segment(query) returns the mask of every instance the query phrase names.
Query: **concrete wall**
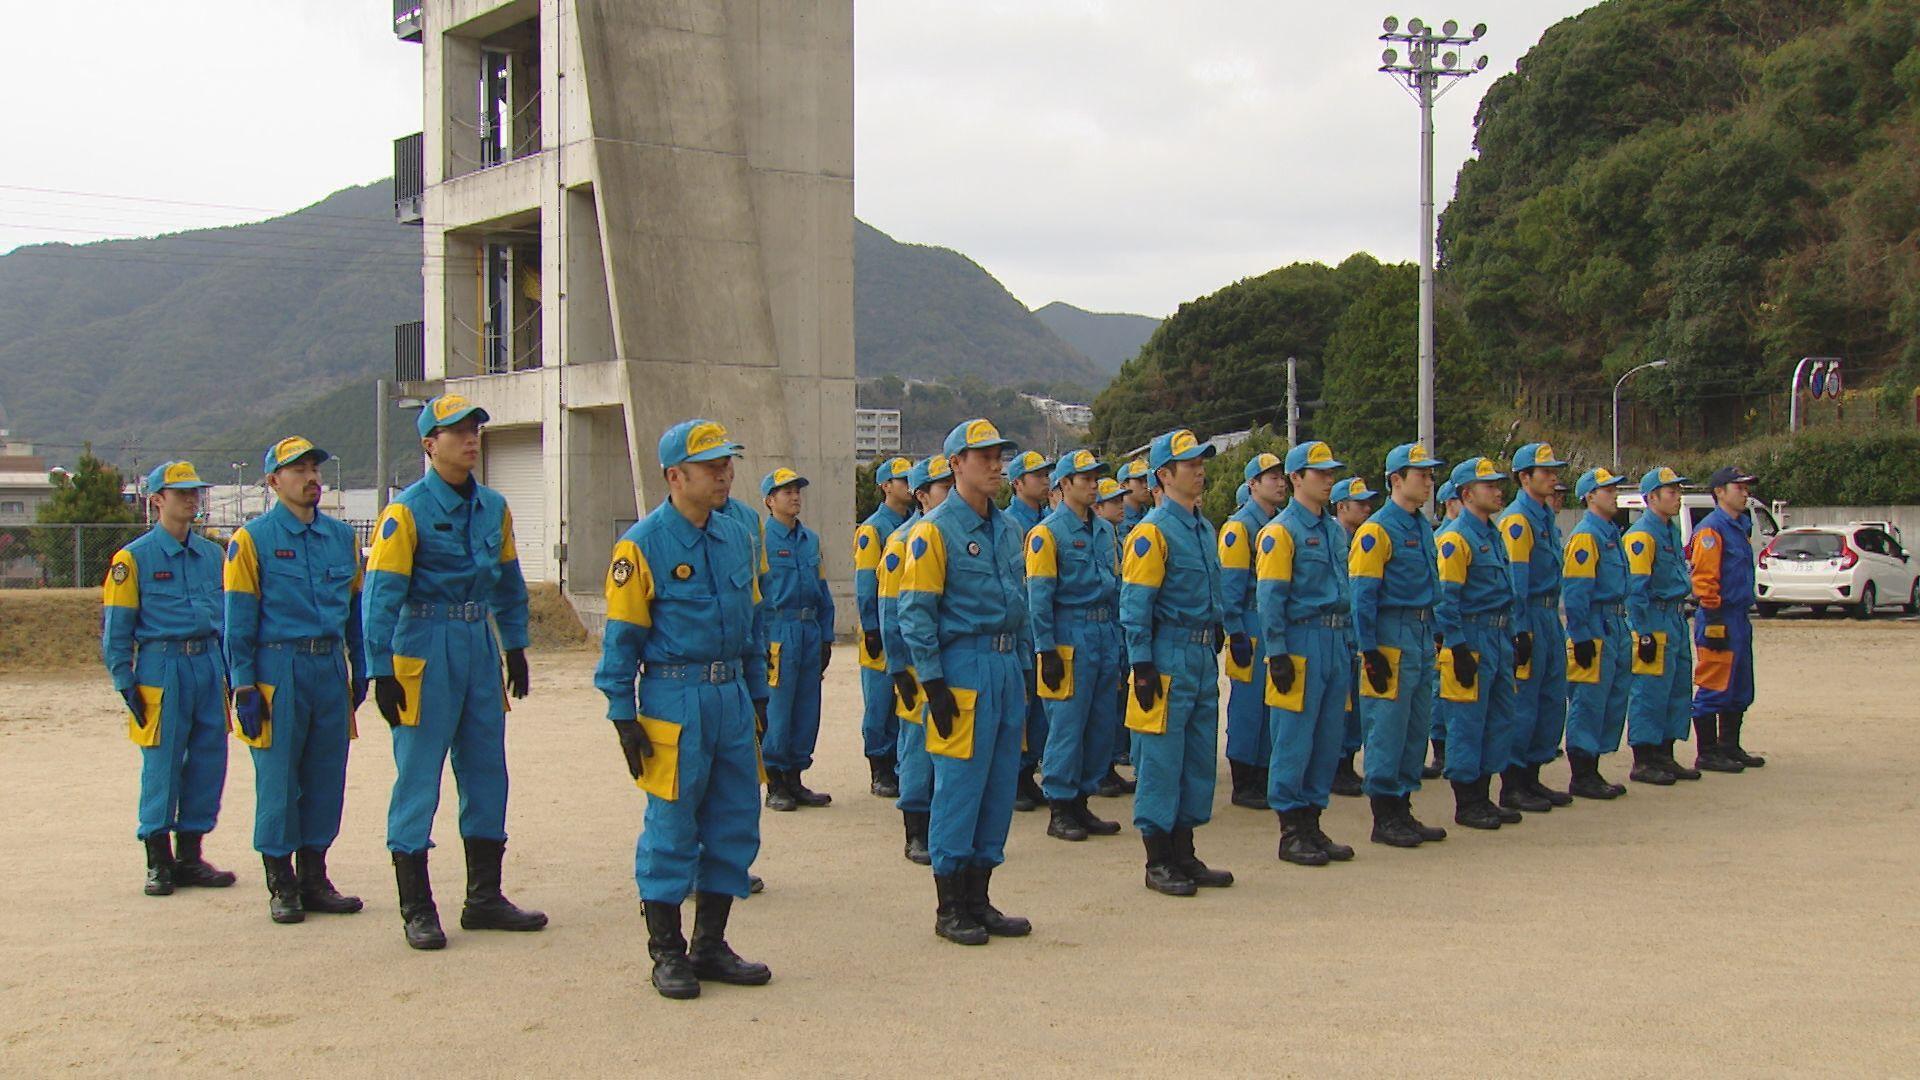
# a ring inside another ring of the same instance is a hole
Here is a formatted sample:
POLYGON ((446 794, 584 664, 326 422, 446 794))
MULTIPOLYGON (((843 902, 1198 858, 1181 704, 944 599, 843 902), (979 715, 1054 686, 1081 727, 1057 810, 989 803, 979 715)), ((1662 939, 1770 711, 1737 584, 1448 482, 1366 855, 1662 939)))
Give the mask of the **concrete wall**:
POLYGON ((1890 521, 1900 530, 1904 540, 1903 546, 1911 549, 1920 544, 1920 506, 1824 507, 1788 506, 1785 511, 1785 527, 1837 524, 1860 520, 1890 521))

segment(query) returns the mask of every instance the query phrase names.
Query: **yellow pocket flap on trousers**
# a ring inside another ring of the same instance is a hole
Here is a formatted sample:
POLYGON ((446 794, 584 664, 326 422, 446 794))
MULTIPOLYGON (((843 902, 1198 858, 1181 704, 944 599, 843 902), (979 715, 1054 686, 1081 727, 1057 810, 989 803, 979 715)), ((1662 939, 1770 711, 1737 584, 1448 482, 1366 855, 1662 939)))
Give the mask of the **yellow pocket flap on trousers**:
POLYGON ((1694 668, 1694 683, 1701 689, 1715 692, 1728 690, 1734 666, 1735 654, 1730 650, 1703 647, 1696 650, 1694 668))
POLYGON ((1040 699, 1062 701, 1070 699, 1074 693, 1074 647, 1069 645, 1058 645, 1055 650, 1061 658, 1065 673, 1058 689, 1049 688, 1041 677, 1038 665, 1036 665, 1035 682, 1037 695, 1040 699))
POLYGON ((944 737, 940 735, 929 711, 926 724, 926 747, 927 753, 962 760, 970 760, 973 755, 976 711, 978 691, 953 686, 950 690, 957 706, 957 714, 952 722, 951 733, 944 737))
POLYGON ((1283 693, 1279 691, 1273 681, 1270 670, 1265 681, 1264 701, 1267 706, 1294 712, 1303 712, 1306 683, 1306 657, 1288 655, 1283 658, 1292 666, 1294 676, 1290 691, 1283 693))
MULTIPOLYGON (((1479 700, 1480 690, 1486 675, 1484 668, 1478 669, 1472 686, 1463 686, 1457 674, 1451 649, 1442 649, 1438 656, 1439 693, 1442 700, 1460 703, 1471 703, 1479 700)), ((1476 662, 1482 658, 1480 653, 1472 652, 1476 662)))
POLYGON ((866 636, 863 632, 857 637, 858 649, 858 658, 860 666, 872 670, 884 672, 886 668, 884 656, 884 647, 879 654, 871 654, 867 651, 866 642, 866 636))
POLYGON ((1653 631, 1652 636, 1655 642, 1655 654, 1652 660, 1648 661, 1640 659, 1637 641, 1634 648, 1634 656, 1632 668, 1632 675, 1663 675, 1666 669, 1666 654, 1668 643, 1668 635, 1663 631, 1653 631))
POLYGON ((136 723, 130 715, 128 726, 130 739, 139 747, 150 748, 159 745, 163 695, 164 687, 140 685, 136 689, 142 708, 142 720, 136 723))
POLYGON ((1163 673, 1160 677, 1160 692, 1151 709, 1141 709, 1131 678, 1125 682, 1127 702, 1125 725, 1128 729, 1145 734, 1163 735, 1167 729, 1171 676, 1163 673))
POLYGON ((1570 684, 1596 684, 1600 681, 1601 667, 1604 655, 1605 640, 1596 638, 1594 656, 1590 666, 1582 667, 1577 664, 1574 655, 1574 644, 1571 640, 1567 644, 1567 679, 1570 684))
POLYGON ((642 716, 638 720, 652 747, 652 754, 644 759, 641 776, 636 780, 636 785, 650 795, 672 802, 678 798, 678 746, 682 728, 680 724, 642 716))
POLYGON ((1359 673, 1359 697, 1388 700, 1397 700, 1400 680, 1402 653, 1400 649, 1390 646, 1381 645, 1376 648, 1386 658, 1389 669, 1388 683, 1386 689, 1376 691, 1365 673, 1364 661, 1361 665, 1359 673))
POLYGON ((1230 646, 1226 651, 1224 668, 1229 680, 1245 683, 1252 683, 1254 666, 1259 663, 1258 641, 1254 640, 1248 663, 1244 665, 1237 664, 1234 660, 1230 646))
POLYGON ((392 656, 394 675, 405 691, 406 703, 401 712, 400 722, 402 726, 417 726, 420 719, 422 685, 426 661, 422 658, 409 657, 396 654, 392 656))
POLYGON ((770 642, 769 647, 767 669, 767 684, 770 688, 779 687, 780 681, 782 642, 770 642))
POLYGON ((236 739, 245 745, 259 749, 270 749, 272 742, 272 710, 276 689, 272 684, 255 684, 260 692, 264 708, 267 714, 262 722, 260 734, 257 738, 247 738, 236 715, 230 716, 230 727, 236 739))
POLYGON ((920 688, 916 672, 910 666, 906 671, 913 680, 917 691, 912 708, 904 707, 897 692, 893 695, 894 712, 897 717, 906 722, 919 724, 923 722, 925 710, 925 697, 924 690, 920 688))

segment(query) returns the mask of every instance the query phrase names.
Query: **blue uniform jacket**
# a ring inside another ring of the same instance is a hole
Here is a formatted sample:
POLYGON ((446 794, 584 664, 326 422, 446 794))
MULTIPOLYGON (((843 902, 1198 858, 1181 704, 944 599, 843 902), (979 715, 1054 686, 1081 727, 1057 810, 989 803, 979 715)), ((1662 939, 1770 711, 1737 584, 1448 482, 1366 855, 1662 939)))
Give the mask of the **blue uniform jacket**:
POLYGON ((1086 521, 1064 504, 1030 533, 1027 542, 1027 601, 1035 651, 1050 651, 1060 644, 1056 636, 1056 611, 1107 607, 1111 613, 1117 603, 1119 591, 1117 544, 1112 524, 1091 513, 1086 521))
POLYGON ((1153 634, 1162 625, 1194 630, 1215 628, 1223 622, 1224 610, 1216 532, 1205 516, 1170 500, 1149 512, 1128 538, 1120 590, 1120 617, 1127 646, 1129 664, 1153 662, 1153 634))
POLYGON ((1011 498, 1008 505, 1003 511, 1010 518, 1023 542, 1028 536, 1052 511, 1043 503, 1039 508, 1032 507, 1020 498, 1016 496, 1011 498))
POLYGON ((832 641, 834 622, 834 603, 824 575, 819 536, 797 521, 791 530, 774 518, 769 517, 764 526, 763 568, 760 585, 761 597, 769 613, 812 608, 816 611, 815 619, 825 640, 832 641))
POLYGON ((1620 543, 1620 532, 1612 522, 1590 512, 1585 514, 1569 536, 1565 549, 1563 598, 1569 639, 1575 641, 1603 638, 1600 606, 1624 604, 1627 587, 1627 562, 1620 543))
POLYGON ((904 522, 905 516, 898 514, 884 502, 855 530, 854 541, 855 591, 859 624, 862 632, 879 629, 878 593, 877 571, 886 538, 904 522))
POLYGON ((1258 534, 1257 609, 1265 656, 1307 653, 1305 632, 1292 630, 1305 620, 1323 616, 1350 614, 1352 601, 1349 583, 1349 555, 1347 535, 1330 511, 1316 514, 1294 499, 1258 534))
POLYGON ((1015 649, 1027 669, 1034 663, 1025 592, 1022 540, 1013 521, 994 507, 981 516, 957 494, 949 497, 914 526, 909 535, 899 603, 901 633, 920 681, 946 678, 940 649, 962 636, 1016 634, 1015 649))
POLYGON ((1378 616, 1381 608, 1431 609, 1439 599, 1433 530, 1423 514, 1404 510, 1390 499, 1354 532, 1348 556, 1354 641, 1358 651, 1369 651, 1378 647, 1378 616))
POLYGON ((190 530, 184 545, 158 525, 114 554, 103 588, 102 656, 117 692, 135 687, 134 659, 137 644, 163 640, 186 640, 220 635, 223 631, 222 590, 223 565, 219 546, 190 530))
POLYGON ((1553 510, 1522 490, 1496 518, 1507 557, 1512 590, 1522 604, 1534 599, 1558 600, 1561 588, 1563 546, 1553 510))
POLYGON ((351 526, 316 511, 313 522, 303 524, 283 505, 279 505, 242 527, 229 543, 225 568, 226 654, 233 685, 244 686, 264 681, 255 670, 261 644, 308 638, 335 638, 344 641, 347 659, 356 675, 366 670, 360 604, 363 579, 356 536, 351 526))
POLYGON ((1224 620, 1228 632, 1245 634, 1252 638, 1261 638, 1261 622, 1256 603, 1254 539, 1272 519, 1255 500, 1250 500, 1234 512, 1220 529, 1218 537, 1218 559, 1220 563, 1224 620))
POLYGON ((1435 607, 1436 619, 1447 647, 1466 644, 1466 617, 1484 615, 1518 616, 1522 605, 1514 590, 1505 546, 1494 525, 1472 513, 1464 513, 1441 529, 1436 539, 1439 588, 1439 598, 1435 607))
POLYGON ((908 537, 912 527, 922 519, 922 513, 917 509, 886 538, 878 574, 878 592, 879 620, 888 674, 895 675, 909 671, 910 658, 904 639, 900 636, 899 613, 900 587, 906 563, 908 537))
POLYGON ((1657 603, 1673 603, 1685 600, 1691 594, 1687 564, 1683 556, 1677 522, 1664 521, 1648 510, 1626 531, 1624 540, 1628 571, 1627 605, 1630 624, 1637 629, 1643 630, 1652 624, 1652 604, 1657 603))

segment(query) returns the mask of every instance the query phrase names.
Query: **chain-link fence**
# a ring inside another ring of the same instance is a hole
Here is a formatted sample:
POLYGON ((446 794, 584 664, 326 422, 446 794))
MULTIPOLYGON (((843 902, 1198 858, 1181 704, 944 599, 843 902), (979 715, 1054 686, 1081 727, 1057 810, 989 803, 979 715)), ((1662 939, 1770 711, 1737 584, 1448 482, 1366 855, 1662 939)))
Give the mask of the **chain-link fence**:
MULTIPOLYGON (((0 525, 0 589, 94 588, 103 582, 113 554, 144 532, 147 527, 140 524, 0 525)), ((239 525, 230 523, 197 523, 194 530, 223 548, 239 525)), ((362 551, 371 541, 374 521, 350 521, 362 551)))

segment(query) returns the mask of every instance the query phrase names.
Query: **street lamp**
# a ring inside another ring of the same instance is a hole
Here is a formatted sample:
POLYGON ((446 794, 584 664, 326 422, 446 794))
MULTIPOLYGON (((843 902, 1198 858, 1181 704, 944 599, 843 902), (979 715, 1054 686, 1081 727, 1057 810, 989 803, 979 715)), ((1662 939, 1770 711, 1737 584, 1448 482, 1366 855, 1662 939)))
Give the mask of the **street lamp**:
POLYGON ((1620 466, 1619 398, 1622 385, 1634 374, 1643 370, 1666 367, 1670 362, 1666 359, 1659 359, 1635 367, 1624 373, 1616 383, 1613 390, 1612 403, 1612 463, 1617 470, 1620 466))
POLYGON ((1403 30, 1397 17, 1386 17, 1379 40, 1406 46, 1404 63, 1397 48, 1389 47, 1382 53, 1380 70, 1402 82, 1419 107, 1421 118, 1420 153, 1420 227, 1418 436, 1425 447, 1436 447, 1434 411, 1434 311, 1433 102, 1460 80, 1485 69, 1489 59, 1483 54, 1468 66, 1459 48, 1477 43, 1488 31, 1485 23, 1476 24, 1469 33, 1462 36, 1458 22, 1449 19, 1437 29, 1418 18, 1409 19, 1403 30))

